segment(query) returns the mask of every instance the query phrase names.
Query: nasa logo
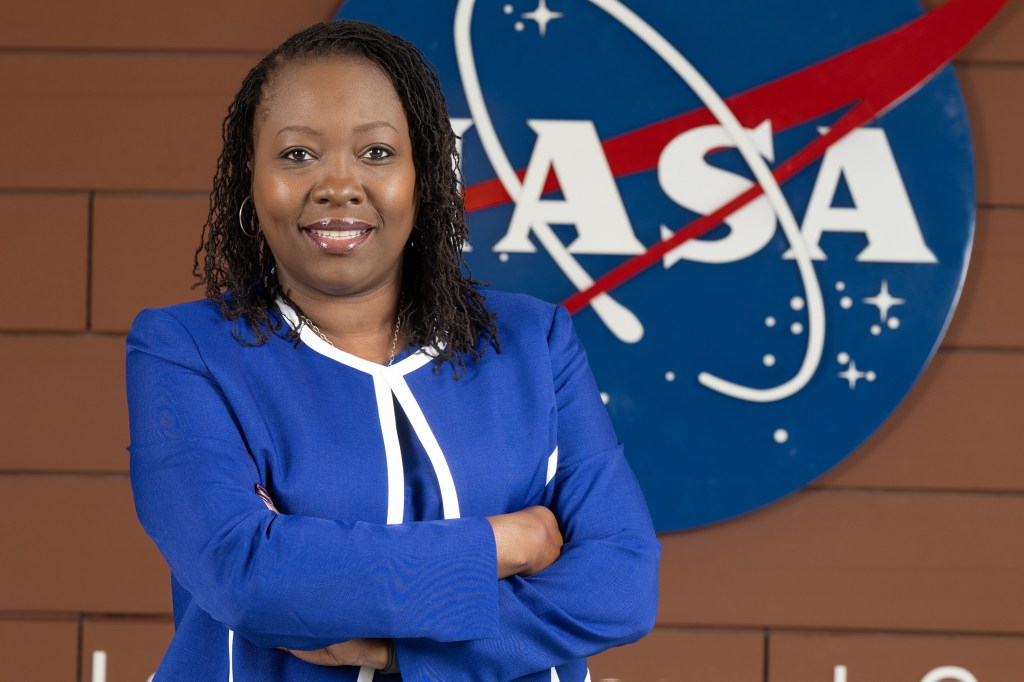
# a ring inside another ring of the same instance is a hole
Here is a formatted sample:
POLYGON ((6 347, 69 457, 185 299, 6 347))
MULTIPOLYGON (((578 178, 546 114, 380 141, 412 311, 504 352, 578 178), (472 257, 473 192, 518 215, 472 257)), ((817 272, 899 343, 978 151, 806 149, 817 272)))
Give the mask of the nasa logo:
POLYGON ((610 413, 661 531, 683 529, 735 517, 801 488, 852 452, 883 422, 912 386, 939 343, 959 294, 973 237, 974 207, 972 148, 963 103, 948 61, 1002 6, 1006 0, 953 0, 925 16, 916 0, 667 3, 654 0, 434 0, 348 0, 338 16, 373 21, 417 44, 438 68, 461 147, 473 244, 467 258, 477 278, 565 304, 574 316, 610 413))

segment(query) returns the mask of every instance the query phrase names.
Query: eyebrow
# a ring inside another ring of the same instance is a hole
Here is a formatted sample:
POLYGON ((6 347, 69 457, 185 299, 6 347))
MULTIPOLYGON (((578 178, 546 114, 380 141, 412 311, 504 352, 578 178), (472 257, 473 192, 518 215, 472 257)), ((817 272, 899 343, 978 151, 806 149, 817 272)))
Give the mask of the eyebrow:
POLYGON ((323 132, 304 126, 287 126, 280 129, 277 134, 280 135, 287 132, 295 132, 318 136, 322 136, 323 132))
POLYGON ((365 123, 355 127, 353 131, 359 133, 383 127, 387 127, 390 128, 396 132, 398 132, 397 127, 386 121, 381 120, 377 121, 373 121, 365 123))
MULTIPOLYGON (((390 128, 398 132, 397 128, 389 122, 381 120, 382 121, 372 121, 358 125, 353 130, 352 132, 361 133, 384 127, 390 128)), ((278 135, 288 132, 296 132, 320 137, 324 135, 324 132, 305 126, 293 125, 281 128, 278 132, 278 135)))

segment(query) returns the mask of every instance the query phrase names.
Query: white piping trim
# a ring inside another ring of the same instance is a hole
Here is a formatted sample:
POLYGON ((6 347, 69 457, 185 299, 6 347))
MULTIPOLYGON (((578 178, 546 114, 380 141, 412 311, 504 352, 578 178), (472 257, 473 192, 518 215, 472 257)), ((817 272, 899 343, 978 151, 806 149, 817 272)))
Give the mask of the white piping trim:
POLYGON ((445 519, 460 518, 460 508, 454 482, 446 459, 421 409, 403 377, 395 373, 384 372, 384 376, 405 412, 415 432, 429 457, 439 484, 444 515, 445 519))
POLYGON ((228 682, 233 682, 233 648, 234 630, 228 630, 228 653, 229 671, 228 682))
POLYGON ((545 486, 546 486, 551 482, 555 475, 557 470, 558 454, 557 445, 551 454, 548 459, 547 472, 545 486))
POLYGON ((375 672, 373 668, 368 666, 362 666, 360 669, 357 680, 357 682, 371 682, 374 678, 375 672))
POLYGON ((385 451, 387 471, 387 524, 401 524, 404 517, 404 494, 405 490, 404 471, 401 448, 397 431, 397 426, 392 393, 381 373, 376 371, 373 376, 373 381, 381 430, 385 451))
MULTIPOLYGON (((551 682, 560 682, 559 676, 555 667, 552 667, 550 671, 551 675, 551 682)), ((586 676, 583 682, 592 682, 591 674, 588 667, 587 669, 586 676)))
MULTIPOLYGON (((331 345, 314 332, 307 326, 303 326, 300 333, 300 339, 304 345, 318 353, 345 365, 368 374, 376 374, 385 366, 364 359, 331 345)), ((410 372, 421 367, 435 358, 438 351, 432 348, 422 348, 395 363, 386 369, 393 370, 402 369, 402 374, 410 372)), ((296 328, 299 324, 298 314, 286 303, 282 299, 277 299, 276 303, 282 314, 292 329, 296 328)))

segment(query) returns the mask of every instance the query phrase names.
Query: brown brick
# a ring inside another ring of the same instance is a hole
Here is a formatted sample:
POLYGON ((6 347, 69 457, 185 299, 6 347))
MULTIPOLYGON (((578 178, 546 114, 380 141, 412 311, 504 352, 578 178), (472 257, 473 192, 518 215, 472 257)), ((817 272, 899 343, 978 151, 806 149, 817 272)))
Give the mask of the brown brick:
POLYGON ((930 631, 1024 634, 1024 582, 1024 543, 1017 541, 1024 519, 1024 498, 1019 496, 821 491, 800 493, 738 520, 698 530, 662 535, 660 624, 686 626, 771 627, 930 631))
POLYGON ((124 343, 121 337, 20 336, 0 336, 0 372, 4 379, 4 397, 0 411, 0 430, 4 435, 4 447, 0 449, 0 471, 126 471, 128 435, 124 378, 124 343))
POLYGON ((201 297, 202 291, 192 289, 192 260, 207 213, 208 202, 205 197, 172 197, 97 195, 94 208, 93 285, 92 325, 94 330, 126 332, 138 312, 144 308, 169 305, 201 297))
POLYGON ((880 429, 860 449, 815 483, 815 487, 865 487, 963 490, 1024 491, 1024 458, 1019 456, 1024 439, 1024 421, 1018 417, 1024 401, 1024 354, 1000 354, 965 352, 940 352, 906 400, 880 429))
POLYGON ((591 658, 589 664, 592 680, 598 682, 614 680, 624 682, 644 681, 673 682, 705 681, 710 682, 763 682, 764 652, 764 638, 762 634, 745 631, 727 632, 708 632, 666 629, 657 629, 637 643, 613 649, 591 658))
MULTIPOLYGON (((1010 682, 1024 679, 1024 637, 920 636, 896 634, 874 634, 772 633, 769 637, 769 679, 781 682, 800 681, 833 682, 837 666, 845 666, 847 682, 920 682, 930 673, 940 668, 958 668, 968 673, 980 682, 1010 682)), ((961 673, 958 677, 941 677, 942 682, 972 679, 961 673)))
POLYGON ((86 323, 86 305, 88 221, 88 195, 43 193, 13 194, 0 194, 0 289, 12 293, 7 297, 7 312, 0 323, 0 329, 35 330, 83 330, 86 323))
POLYGON ((168 618, 151 619, 121 618, 115 619, 89 618, 84 621, 83 631, 81 668, 83 682, 96 682, 93 672, 95 668, 103 673, 102 682, 145 682, 156 670, 173 635, 173 621, 168 618))
POLYGON ((0 623, 0 669, 4 680, 23 682, 41 682, 72 681, 77 679, 78 634, 79 626, 77 620, 2 619, 0 623))
POLYGON ((17 511, 0 516, 0 537, 4 538, 4 561, 0 563, 0 611, 101 613, 108 614, 168 614, 170 610, 169 571, 155 547, 145 535, 135 516, 127 477, 49 477, 0 475, 0 495, 8 509, 17 511))
POLYGON ((0 7, 0 46, 7 48, 103 48, 157 50, 268 51, 294 32, 312 24, 332 18, 342 0, 304 0, 300 2, 281 2, 277 0, 220 0, 155 3, 134 2, 130 0, 95 0, 88 2, 59 0, 48 3, 3 3, 0 7))
POLYGON ((1017 314, 1021 307, 1019 298, 1024 282, 1024 209, 981 209, 979 213, 974 247, 962 296, 952 323, 943 342, 944 347, 1024 348, 1024 315, 1017 314))
POLYGON ((1019 181, 1024 175, 1024 135, 1020 135, 1020 121, 1024 119, 1024 68, 998 65, 969 64, 958 67, 957 71, 966 102, 974 142, 977 168, 977 190, 979 203, 987 205, 1017 206, 1024 205, 1024 185, 1019 181))
POLYGON ((0 110, 0 128, 19 131, 5 140, 7 154, 20 162, 0 164, 0 187, 43 189, 132 189, 209 191, 220 146, 220 127, 229 103, 255 58, 234 56, 180 56, 124 54, 42 54, 38 53, 0 53, 0 91, 4 96, 4 106, 0 110))

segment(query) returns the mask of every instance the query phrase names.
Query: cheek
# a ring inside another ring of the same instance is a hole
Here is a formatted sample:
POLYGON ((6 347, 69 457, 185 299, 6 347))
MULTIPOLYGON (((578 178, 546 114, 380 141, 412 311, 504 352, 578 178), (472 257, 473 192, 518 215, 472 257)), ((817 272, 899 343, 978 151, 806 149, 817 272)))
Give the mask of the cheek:
POLYGON ((301 207, 302 195, 301 190, 283 178, 270 175, 255 175, 253 183, 253 194, 261 220, 277 222, 283 220, 290 220, 291 214, 301 207))
POLYGON ((418 192, 414 174, 409 173, 397 178, 389 186, 389 199, 394 211, 410 218, 415 218, 418 207, 418 192))

